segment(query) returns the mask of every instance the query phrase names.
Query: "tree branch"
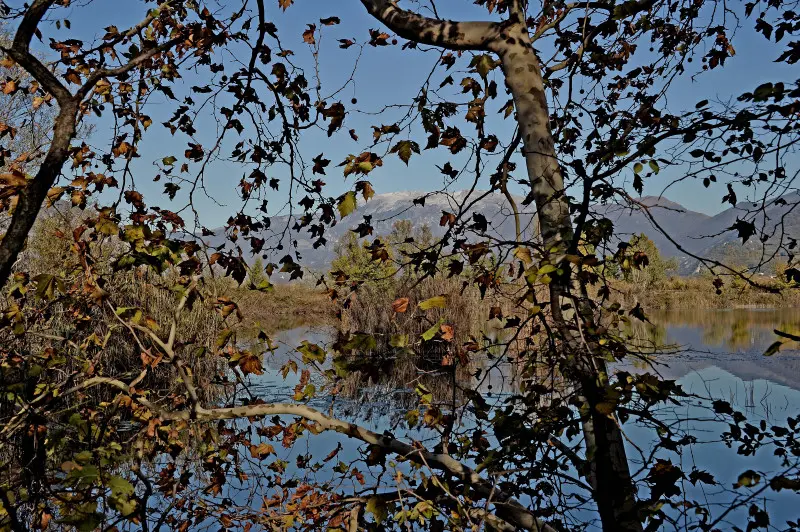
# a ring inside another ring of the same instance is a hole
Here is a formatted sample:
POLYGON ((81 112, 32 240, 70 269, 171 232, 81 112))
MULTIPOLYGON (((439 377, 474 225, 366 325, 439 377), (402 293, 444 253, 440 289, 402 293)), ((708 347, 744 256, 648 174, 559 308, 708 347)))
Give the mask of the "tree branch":
POLYGON ((31 40, 37 29, 38 25, 49 8, 54 4, 55 0, 36 0, 26 11, 16 33, 11 47, 3 49, 11 58, 26 70, 40 83, 43 88, 54 96, 61 106, 74 97, 68 90, 44 64, 29 51, 31 40))
POLYGON ((485 21, 475 22, 461 22, 428 18, 398 7, 395 0, 360 0, 370 14, 400 36, 409 40, 452 50, 490 50, 490 44, 500 36, 503 26, 497 23, 485 21))

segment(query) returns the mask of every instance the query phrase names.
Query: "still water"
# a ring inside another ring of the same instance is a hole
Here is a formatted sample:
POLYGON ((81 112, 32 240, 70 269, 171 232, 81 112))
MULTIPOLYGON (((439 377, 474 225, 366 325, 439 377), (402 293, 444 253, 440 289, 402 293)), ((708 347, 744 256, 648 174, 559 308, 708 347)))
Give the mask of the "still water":
MULTIPOLYGON (((777 425, 786 426, 787 418, 800 415, 800 346, 792 342, 786 343, 778 354, 765 356, 765 351, 776 340, 775 329, 797 334, 800 324, 800 309, 733 309, 727 310, 677 311, 649 314, 653 324, 644 335, 658 345, 668 345, 674 347, 674 353, 656 355, 651 371, 656 370, 664 378, 676 380, 686 392, 710 399, 722 399, 746 415, 750 423, 757 425, 763 420, 768 426, 777 425)), ((686 400, 680 406, 662 411, 663 419, 689 419, 681 424, 684 430, 698 439, 698 443, 682 453, 663 456, 680 465, 685 472, 694 468, 710 472, 728 491, 684 484, 683 488, 697 500, 727 504, 736 496, 746 496, 747 490, 729 490, 747 468, 766 473, 778 471, 782 467, 769 448, 763 448, 753 457, 743 457, 719 440, 720 431, 727 430, 725 423, 708 423, 708 401, 686 400)), ((789 521, 797 521, 800 514, 796 495, 785 490, 779 493, 769 490, 753 503, 769 512, 772 530, 785 530, 789 521)), ((730 514, 718 527, 724 530, 747 529, 747 513, 744 509, 730 514)), ((646 442, 652 435, 635 426, 626 426, 627 435, 636 443, 646 442)), ((622 369, 642 368, 643 364, 638 362, 622 369)), ((635 458, 637 450, 629 447, 629 457, 635 458)))
MULTIPOLYGON (((629 371, 657 371, 665 378, 677 381, 687 392, 709 399, 723 399, 747 415, 749 422, 785 425, 787 417, 800 415, 800 352, 795 345, 788 344, 776 355, 766 357, 763 353, 776 338, 773 332, 776 328, 789 332, 800 333, 800 309, 742 310, 651 313, 652 324, 637 331, 638 337, 660 346, 671 346, 666 353, 653 356, 650 366, 641 362, 618 364, 617 368, 629 371)), ((727 425, 709 421, 708 401, 688 400, 680 405, 663 409, 659 414, 666 421, 680 420, 680 429, 697 437, 699 443, 681 453, 662 452, 661 457, 679 465, 687 474, 694 468, 711 473, 726 489, 717 489, 683 483, 685 492, 697 500, 705 500, 710 505, 729 502, 733 496, 730 488, 744 469, 768 472, 779 468, 769 449, 755 457, 743 458, 719 441, 719 434, 727 425)), ((413 390, 378 387, 362 401, 332 400, 323 396, 310 402, 311 406, 357 423, 378 433, 389 431, 398 437, 424 441, 434 435, 423 431, 408 431, 401 419, 409 406, 408 399, 415 400, 413 390)), ((291 372, 285 380, 279 370, 290 358, 300 358, 295 349, 304 339, 323 346, 330 343, 333 333, 330 329, 302 327, 277 333, 273 337, 277 347, 273 353, 265 355, 263 375, 250 377, 249 392, 268 402, 291 401, 300 378, 291 372)), ((341 444, 344 448, 338 458, 347 461, 358 456, 357 446, 338 433, 324 433, 318 436, 303 438, 290 448, 275 448, 279 458, 292 465, 302 455, 324 457, 341 444)), ((756 502, 768 509, 775 529, 784 529, 786 521, 800 518, 796 495, 785 490, 780 493, 769 492, 756 502)), ((483 392, 500 393, 514 389, 514 374, 497 365, 481 386, 483 392)), ((630 439, 629 458, 635 466, 639 449, 645 449, 653 437, 653 432, 630 423, 625 425, 626 436, 630 439)), ((226 491, 236 504, 245 507, 269 497, 269 493, 255 493, 242 484, 239 494, 233 481, 226 491)), ((743 510, 732 512, 718 526, 722 530, 748 527, 746 505, 743 510)), ((285 475, 303 474, 289 465, 285 475)))

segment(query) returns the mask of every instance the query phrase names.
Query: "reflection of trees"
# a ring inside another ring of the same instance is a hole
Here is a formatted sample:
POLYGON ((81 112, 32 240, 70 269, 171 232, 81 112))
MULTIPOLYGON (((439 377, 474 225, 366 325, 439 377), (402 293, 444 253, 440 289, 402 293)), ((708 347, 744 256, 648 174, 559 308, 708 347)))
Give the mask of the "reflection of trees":
MULTIPOLYGON (((748 349, 754 345, 765 348, 773 339, 773 330, 777 328, 781 330, 796 331, 800 328, 800 309, 753 310, 747 309, 734 309, 725 311, 691 310, 653 312, 650 317, 652 321, 662 327, 689 327, 702 329, 702 341, 709 346, 717 346, 732 350, 748 349)), ((788 348, 797 348, 797 345, 792 345, 788 348)))

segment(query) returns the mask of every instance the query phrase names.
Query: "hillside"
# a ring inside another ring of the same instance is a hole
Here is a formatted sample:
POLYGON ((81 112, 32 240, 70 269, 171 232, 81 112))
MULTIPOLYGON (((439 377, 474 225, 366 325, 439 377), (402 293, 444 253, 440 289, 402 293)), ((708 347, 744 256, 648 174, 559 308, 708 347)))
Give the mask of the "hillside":
MULTIPOLYGON (((690 210, 666 198, 644 197, 638 200, 648 207, 653 217, 681 248, 690 253, 744 265, 756 264, 763 252, 773 250, 776 242, 800 235, 800 194, 791 194, 771 203, 760 212, 752 203, 742 202, 714 216, 690 210), (743 246, 737 232, 728 230, 737 220, 745 218, 755 223, 758 232, 743 246), (759 239, 759 233, 769 237, 763 246, 759 239)), ((279 260, 291 247, 295 247, 305 267, 315 270, 326 269, 334 257, 334 244, 366 218, 370 216, 375 236, 390 233, 394 223, 401 220, 411 220, 415 226, 428 225, 436 237, 445 232, 439 223, 443 211, 457 212, 461 204, 473 202, 478 193, 468 197, 467 191, 427 196, 423 205, 413 203, 424 193, 410 191, 376 194, 369 202, 360 201, 355 213, 326 231, 327 244, 314 249, 314 239, 304 229, 299 233, 293 230, 294 218, 285 215, 271 218, 271 229, 258 235, 266 240, 269 260, 279 260), (279 244, 284 245, 282 250, 275 249, 279 244)), ((680 274, 691 274, 697 270, 698 263, 675 246, 670 240, 654 227, 644 212, 618 204, 598 205, 593 208, 595 215, 612 219, 619 240, 628 240, 632 235, 644 233, 653 240, 663 255, 679 259, 680 274)), ((471 212, 482 214, 488 221, 490 235, 506 240, 514 240, 514 222, 506 199, 501 194, 490 194, 471 206, 471 212)), ((516 199, 522 210, 521 220, 524 237, 532 238, 534 231, 534 207, 523 207, 521 198, 516 199)), ((222 228, 205 241, 212 246, 231 245, 224 240, 222 228)), ((246 240, 241 237, 236 244, 241 246, 245 259, 251 262, 254 258, 246 240)), ((3 214, 0 218, 0 232, 7 225, 8 216, 3 214)), ((45 208, 40 216, 48 216, 45 208)))

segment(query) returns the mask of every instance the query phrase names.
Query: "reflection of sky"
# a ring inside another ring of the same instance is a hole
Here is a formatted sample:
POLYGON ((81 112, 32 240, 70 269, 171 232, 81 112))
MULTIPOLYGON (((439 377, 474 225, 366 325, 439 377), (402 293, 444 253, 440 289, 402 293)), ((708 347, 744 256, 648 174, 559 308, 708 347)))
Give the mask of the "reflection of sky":
MULTIPOLYGON (((787 353, 771 358, 762 357, 761 338, 750 346, 731 353, 722 345, 708 345, 708 330, 685 323, 666 327, 666 341, 692 348, 681 354, 669 356, 668 365, 660 367, 665 377, 677 379, 687 392, 701 396, 730 401, 734 408, 746 414, 750 422, 756 424, 763 419, 769 424, 784 425, 787 417, 795 415, 800 405, 800 386, 796 385, 795 354, 787 353)), ((360 443, 337 433, 325 432, 316 436, 300 438, 291 448, 283 448, 279 442, 271 441, 277 454, 262 461, 252 460, 246 467, 251 479, 243 484, 231 478, 224 494, 239 506, 259 508, 262 500, 275 494, 270 488, 253 488, 252 479, 277 474, 266 468, 277 458, 289 462, 283 480, 297 477, 297 481, 331 482, 331 490, 353 491, 353 481, 331 471, 340 460, 349 464, 360 457, 360 443), (340 445, 342 449, 337 456, 312 474, 295 466, 298 456, 311 455, 312 463, 321 461, 340 445)), ((704 421, 681 421, 677 428, 695 436, 699 442, 679 453, 661 451, 659 457, 678 465, 688 474, 694 468, 709 472, 729 491, 742 471, 749 469, 767 473, 780 467, 770 448, 761 449, 754 457, 743 457, 719 442, 719 435, 728 425, 710 419, 710 410, 696 400, 659 411, 661 419, 668 423, 674 420, 699 419, 704 421)), ((265 401, 290 401, 299 378, 291 372, 285 381, 279 373, 279 368, 292 357, 299 356, 294 350, 304 339, 323 345, 330 343, 330 331, 301 328, 276 334, 274 338, 278 346, 274 354, 265 354, 265 375, 250 377, 250 391, 265 401)), ((388 394, 382 400, 378 397, 365 404, 339 399, 333 404, 326 398, 317 399, 310 404, 321 410, 352 421, 378 433, 387 430, 405 440, 430 441, 435 434, 429 431, 409 431, 397 421, 402 418, 402 402, 394 402, 388 394)), ((785 491, 778 493, 768 490, 758 504, 767 504, 773 524, 779 525, 798 516, 794 508, 795 494, 785 491)), ((687 480, 682 487, 690 498, 709 503, 715 516, 721 509, 714 503, 729 503, 733 495, 717 486, 691 485, 687 480)), ((481 388, 483 393, 501 393, 510 391, 512 375, 507 366, 495 368, 481 388)), ((650 429, 628 423, 624 426, 626 434, 637 447, 648 450, 655 434, 650 429)), ((718 528, 725 530, 735 525, 746 529, 747 511, 747 506, 733 513, 718 528)), ((350 464, 365 475, 367 484, 394 482, 386 475, 380 481, 364 462, 350 464)), ((635 469, 640 457, 634 445, 628 445, 628 455, 635 469)), ((400 464, 399 470, 408 472, 407 464, 400 464)), ((747 490, 737 490, 735 495, 745 495, 747 490)), ((257 444, 259 438, 253 434, 252 441, 257 444)), ((462 422, 472 424, 468 416, 462 422)), ((586 516, 581 510, 575 516, 586 516)))
MULTIPOLYGON (((781 462, 773 455, 774 447, 767 446, 759 450, 755 456, 744 457, 737 454, 736 447, 730 448, 719 442, 719 433, 728 429, 727 424, 709 420, 712 416, 706 405, 696 400, 683 403, 678 407, 663 410, 660 417, 666 422, 676 419, 694 419, 680 424, 680 429, 698 438, 698 443, 684 449, 681 454, 662 451, 659 456, 682 468, 687 474, 695 468, 712 474, 725 490, 731 490, 739 475, 749 469, 766 474, 781 470, 781 462)), ((785 426, 787 417, 796 415, 800 406, 800 391, 761 379, 748 382, 733 374, 712 365, 707 365, 681 377, 678 381, 688 393, 730 401, 734 408, 746 414, 749 423, 756 425, 763 419, 769 424, 785 426)), ((754 503, 768 510, 772 524, 781 529, 787 520, 796 520, 800 514, 797 510, 797 497, 795 493, 785 490, 778 492, 767 490, 754 503)), ((690 500, 705 501, 712 506, 712 515, 717 515, 733 499, 730 491, 724 491, 718 486, 709 486, 698 483, 694 486, 686 480, 681 486, 690 500)), ((639 446, 646 448, 647 443, 653 441, 653 430, 627 424, 625 428, 627 436, 639 446)), ((731 513, 717 528, 721 530, 730 530, 733 524, 745 530, 749 503, 742 508, 731 513)), ((629 444, 628 455, 632 462, 637 462, 638 452, 629 444)), ((741 488, 735 491, 737 497, 749 495, 749 489, 741 488)))
POLYGON ((768 357, 762 355, 770 344, 779 338, 774 334, 773 329, 792 330, 800 325, 800 313, 795 309, 751 310, 738 309, 734 310, 676 311, 652 314, 651 318, 659 332, 658 342, 679 347, 682 351, 676 354, 660 355, 656 359, 658 372, 666 378, 678 379, 692 372, 711 367, 719 368, 746 382, 760 380, 800 390, 800 352, 795 344, 787 344, 778 354, 768 357))
MULTIPOLYGON (((686 352, 670 356, 666 366, 658 366, 664 377, 677 379, 688 393, 730 401, 734 408, 745 413, 750 421, 757 424, 763 418, 767 423, 783 425, 787 417, 795 415, 800 408, 800 372, 800 360, 792 351, 765 358, 762 354, 771 339, 768 333, 772 327, 762 324, 750 326, 752 339, 731 352, 729 342, 708 343, 714 337, 701 325, 679 324, 666 326, 666 341, 687 347, 686 352)), ((694 467, 711 473, 726 488, 731 488, 741 472, 750 469, 767 473, 776 470, 780 465, 773 455, 772 448, 761 449, 755 457, 743 457, 719 442, 719 434, 728 427, 720 422, 695 421, 681 424, 680 428, 697 437, 700 442, 681 453, 662 452, 662 457, 680 465, 688 474, 694 467)), ((397 416, 388 399, 385 405, 369 404, 343 410, 349 418, 379 433, 389 429, 398 437, 424 439, 432 434, 409 433, 396 425, 397 416)), ((318 436, 304 439, 291 449, 277 449, 280 457, 292 463, 299 453, 308 453, 321 458, 341 442, 344 448, 339 457, 345 461, 357 457, 357 444, 338 434, 325 433, 318 436)), ((768 505, 773 522, 779 524, 798 517, 794 510, 795 494, 785 491, 778 493, 769 490, 759 502, 768 505)), ((289 399, 296 380, 292 377, 286 382, 276 373, 268 371, 257 379, 255 390, 267 400, 289 399)), ((296 329, 276 336, 283 346, 269 366, 276 368, 290 356, 290 347, 305 339, 322 344, 326 342, 326 333, 320 330, 309 337, 307 330, 296 329)), ((702 501, 728 503, 732 494, 715 486, 692 485, 685 481, 683 488, 689 496, 702 501)), ((483 392, 508 392, 513 385, 509 368, 501 366, 492 370, 482 388, 483 392)), ((709 419, 709 410, 698 404, 683 404, 679 407, 662 410, 663 420, 694 418, 709 419)), ((625 425, 626 433, 637 446, 647 449, 653 438, 652 430, 630 424, 625 425)), ((742 527, 747 520, 747 505, 743 510, 732 512, 720 529, 727 529, 732 524, 742 527)), ((629 459, 637 463, 637 451, 629 445, 629 459)), ((711 513, 718 514, 720 510, 716 506, 711 513)), ((716 322, 728 325, 724 318, 716 322)), ((326 408, 323 400, 318 406, 326 408)))
MULTIPOLYGON (((768 358, 762 354, 776 338, 771 330, 798 323, 796 309, 781 310, 751 310, 656 313, 652 318, 655 324, 665 328, 664 342, 685 348, 681 353, 657 357, 657 369, 664 378, 674 379, 689 393, 730 402, 734 409, 744 413, 750 423, 757 425, 762 419, 769 425, 786 425, 786 419, 800 414, 800 352, 790 349, 768 358)), ((707 421, 710 411, 696 401, 662 411, 663 420, 699 418, 705 421, 682 422, 681 428, 701 441, 680 455, 673 453, 661 453, 688 473, 693 467, 710 473, 729 490, 744 470, 751 469, 761 473, 779 470, 781 464, 773 454, 774 447, 764 447, 753 457, 741 457, 735 450, 718 443, 720 432, 728 429, 726 424, 707 421)), ((756 503, 763 508, 767 503, 772 524, 781 529, 787 520, 796 520, 800 514, 796 508, 796 495, 785 490, 779 493, 768 489, 756 503)), ((686 481, 682 488, 696 500, 706 500, 711 504, 731 501, 731 494, 720 492, 719 486, 692 485, 686 481)), ((628 424, 625 429, 629 437, 640 446, 652 440, 653 431, 628 424)), ((743 509, 730 514, 728 523, 721 523, 720 529, 728 529, 734 524, 744 529, 747 518, 747 504, 743 509)), ((635 460, 637 452, 630 446, 628 457, 635 460)), ((746 495, 747 489, 741 489, 739 495, 746 495)))

